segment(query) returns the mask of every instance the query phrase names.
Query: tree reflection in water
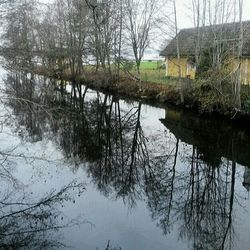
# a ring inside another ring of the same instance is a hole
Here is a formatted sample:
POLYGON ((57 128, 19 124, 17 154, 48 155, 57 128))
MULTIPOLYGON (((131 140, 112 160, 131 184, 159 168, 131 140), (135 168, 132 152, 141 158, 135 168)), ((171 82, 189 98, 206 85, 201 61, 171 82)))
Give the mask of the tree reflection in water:
MULTIPOLYGON (((193 146, 193 150, 188 168, 190 171, 185 171, 179 172, 176 168, 175 161, 172 169, 169 169, 167 173, 165 169, 156 168, 154 172, 161 171, 148 182, 157 183, 157 186, 151 184, 147 194, 149 206, 152 213, 153 218, 158 221, 159 225, 165 233, 170 232, 176 222, 179 221, 178 225, 180 225, 179 230, 181 238, 187 238, 193 242, 193 249, 228 249, 225 245, 226 243, 231 244, 232 228, 232 212, 234 199, 235 171, 235 166, 226 165, 226 173, 223 172, 224 168, 217 169, 203 163, 200 159, 196 149, 193 146), (165 178, 162 179, 163 174, 165 178)), ((176 145, 176 154, 178 151, 178 142, 176 145)))
MULTIPOLYGON (((34 196, 12 173, 16 171, 16 167, 22 160, 28 164, 38 160, 48 164, 53 164, 46 159, 27 155, 18 151, 20 145, 14 146, 11 143, 6 145, 6 149, 0 150, 0 178, 1 182, 0 203, 0 249, 50 249, 61 248, 65 246, 60 240, 56 233, 60 229, 73 226, 83 222, 81 218, 75 218, 72 220, 63 219, 64 215, 59 209, 66 202, 73 201, 76 195, 81 195, 85 188, 83 184, 73 181, 58 190, 54 189, 47 192, 40 198, 34 196)), ((28 140, 34 142, 40 140, 43 135, 46 131, 47 120, 42 119, 47 118, 50 114, 48 109, 42 104, 36 104, 38 99, 33 99, 35 93, 34 76, 16 74, 7 76, 6 87, 6 91, 9 95, 1 97, 1 106, 6 100, 11 107, 15 107, 13 110, 20 123, 16 123, 15 129, 23 140, 28 140), (25 127, 28 134, 22 133, 21 127, 25 127), (39 117, 39 125, 37 120, 33 117, 39 117)), ((3 125, 10 124, 14 121, 10 111, 5 106, 6 110, 1 115, 1 121, 3 125)))
MULTIPOLYGON (((79 196, 84 190, 84 185, 75 181, 72 182, 67 185, 62 187, 59 191, 53 190, 47 193, 41 198, 33 198, 27 190, 21 186, 18 180, 12 175, 11 171, 14 171, 13 162, 15 162, 17 155, 13 154, 14 150, 6 152, 1 152, 0 162, 1 168, 0 173, 0 177, 2 184, 0 195, 0 249, 52 249, 64 246, 60 241, 56 239, 56 235, 53 232, 63 228, 75 225, 81 222, 80 218, 66 222, 62 221, 63 216, 58 207, 62 205, 65 201, 73 201, 76 191, 79 196)), ((18 159, 23 158, 28 158, 23 155, 19 155, 18 159)))
POLYGON ((245 131, 238 131, 236 135, 230 136, 234 130, 228 126, 223 130, 228 133, 223 135, 227 140, 224 144, 220 136, 222 132, 215 129, 209 130, 209 122, 204 125, 191 121, 192 129, 202 127, 202 133, 181 127, 189 121, 172 121, 168 118, 162 121, 172 134, 160 134, 162 146, 153 147, 151 138, 145 136, 145 132, 141 124, 141 116, 142 104, 138 103, 130 109, 124 107, 116 97, 96 92, 95 97, 88 98, 87 88, 77 96, 77 91, 73 91, 75 96, 48 91, 56 87, 55 82, 43 81, 38 83, 39 88, 35 88, 27 96, 25 91, 20 92, 19 86, 30 82, 30 78, 9 76, 5 85, 8 93, 15 97, 9 100, 9 104, 13 109, 16 117, 19 134, 26 135, 24 139, 34 141, 46 136, 57 142, 66 157, 74 160, 75 168, 80 167, 82 162, 98 188, 104 195, 109 196, 114 195, 117 199, 122 198, 130 207, 135 206, 138 200, 145 199, 153 218, 166 235, 178 224, 180 237, 189 239, 192 244, 191 249, 231 249, 233 242, 233 210, 235 198, 235 186, 236 162, 243 162, 243 166, 250 162, 247 157, 237 150, 242 143, 248 147, 247 141, 242 142, 237 138, 249 138, 245 131), (33 106, 34 99, 36 103, 45 103, 51 112, 42 110, 43 106, 33 106), (19 102, 27 98, 30 102, 19 102), (231 160, 222 160, 223 156, 231 160), (217 141, 209 141, 214 137, 217 141))
POLYGON ((72 182, 58 191, 52 191, 41 199, 34 201, 25 194, 21 195, 17 194, 21 190, 17 190, 14 192, 9 192, 1 195, 0 208, 0 249, 52 249, 65 246, 60 241, 56 239, 56 236, 53 232, 63 228, 75 225, 80 223, 80 219, 72 221, 66 222, 65 223, 61 221, 62 215, 58 208, 58 206, 72 199, 72 195, 71 193, 73 189, 79 189, 80 194, 82 191, 84 186, 72 182))

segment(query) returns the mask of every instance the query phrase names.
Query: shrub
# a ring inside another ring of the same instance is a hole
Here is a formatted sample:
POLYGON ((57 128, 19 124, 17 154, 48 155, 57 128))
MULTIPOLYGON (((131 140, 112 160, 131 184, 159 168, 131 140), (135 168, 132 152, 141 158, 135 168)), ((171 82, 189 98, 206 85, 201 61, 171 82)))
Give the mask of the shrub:
POLYGON ((132 71, 134 69, 135 65, 135 63, 133 61, 124 59, 122 63, 123 67, 124 70, 127 71, 132 71))

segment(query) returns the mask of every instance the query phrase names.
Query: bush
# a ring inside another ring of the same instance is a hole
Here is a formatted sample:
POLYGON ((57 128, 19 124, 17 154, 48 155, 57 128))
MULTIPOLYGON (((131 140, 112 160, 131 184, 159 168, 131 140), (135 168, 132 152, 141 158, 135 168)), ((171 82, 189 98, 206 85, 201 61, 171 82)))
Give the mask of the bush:
POLYGON ((128 60, 123 60, 122 65, 123 65, 123 69, 126 71, 132 71, 134 69, 135 65, 136 64, 132 61, 128 60))
POLYGON ((192 88, 188 91, 187 95, 187 99, 192 101, 195 103, 197 103, 202 113, 206 112, 210 113, 215 111, 221 113, 226 114, 232 110, 233 106, 233 99, 229 90, 230 84, 228 83, 229 84, 224 83, 222 89, 221 88, 222 94, 220 91, 213 82, 200 79, 195 81, 192 88))
POLYGON ((245 101, 243 105, 244 110, 250 113, 250 100, 249 99, 245 101))
POLYGON ((166 69, 166 64, 164 63, 162 64, 157 68, 160 69, 166 69))

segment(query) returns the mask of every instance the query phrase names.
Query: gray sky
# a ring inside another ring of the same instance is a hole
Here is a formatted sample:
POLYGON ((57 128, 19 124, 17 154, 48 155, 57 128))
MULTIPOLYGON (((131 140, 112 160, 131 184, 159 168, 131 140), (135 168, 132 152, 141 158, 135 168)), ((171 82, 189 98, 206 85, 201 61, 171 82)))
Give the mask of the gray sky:
MULTIPOLYGON (((178 25, 180 29, 182 28, 186 28, 193 27, 193 23, 192 21, 190 8, 192 1, 193 0, 176 0, 177 6, 178 25)), ((250 0, 244 0, 243 15, 243 20, 250 20, 250 0)), ((229 3, 230 0, 228 0, 229 3)))
MULTIPOLYGON (((176 0, 178 21, 178 25, 180 29, 185 28, 192 27, 193 25, 192 19, 191 16, 190 6, 192 6, 192 0, 176 0)), ((243 19, 246 20, 250 20, 250 0, 243 0, 244 2, 243 15, 243 19)), ((39 2, 44 3, 50 3, 54 1, 52 0, 39 0, 39 2)), ((228 0, 229 3, 232 0, 228 0)), ((166 1, 168 0, 164 0, 162 1, 166 1)), ((219 0, 214 0, 217 1, 219 0)))

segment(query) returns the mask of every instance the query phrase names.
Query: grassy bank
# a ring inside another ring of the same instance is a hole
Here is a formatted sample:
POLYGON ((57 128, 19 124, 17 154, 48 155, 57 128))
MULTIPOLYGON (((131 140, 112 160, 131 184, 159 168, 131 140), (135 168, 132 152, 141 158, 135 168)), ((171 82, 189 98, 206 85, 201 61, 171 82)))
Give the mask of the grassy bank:
MULTIPOLYGON (((164 84, 173 85, 173 81, 170 78, 166 76, 166 70, 164 67, 164 62, 162 61, 142 61, 140 71, 141 69, 141 77, 142 81, 147 82, 157 83, 164 84)), ((135 70, 132 70, 131 72, 132 74, 136 74, 135 70)))
POLYGON ((91 80, 85 81, 83 79, 82 83, 87 86, 94 89, 103 91, 111 93, 117 95, 131 97, 137 100, 142 100, 150 102, 159 103, 167 103, 165 102, 171 103, 175 105, 179 103, 179 94, 177 90, 173 85, 163 84, 152 82, 147 82, 143 81, 139 83, 125 77, 121 77, 120 80, 114 83, 108 83, 95 76, 91 80))
MULTIPOLYGON (((85 85, 93 89, 111 93, 117 95, 129 97, 139 100, 143 100, 147 102, 160 103, 167 103, 195 110, 200 113, 206 113, 208 114, 215 113, 232 118, 236 118, 244 116, 249 116, 250 112, 250 90, 249 86, 242 86, 242 110, 235 110, 234 108, 233 100, 230 94, 231 89, 231 85, 225 83, 222 87, 222 92, 213 86, 211 82, 197 80, 192 82, 188 79, 182 79, 181 83, 183 88, 185 102, 180 104, 180 94, 178 80, 173 78, 171 79, 165 77, 165 70, 159 67, 156 62, 142 62, 141 69, 142 81, 138 82, 132 77, 123 72, 118 80, 114 81, 110 79, 101 71, 96 72, 94 67, 89 66, 85 73, 84 77, 77 77, 77 82, 85 85)), ((73 80, 71 75, 65 72, 62 78, 66 80, 73 80)), ((40 70, 39 74, 46 74, 48 73, 40 70)))
POLYGON ((163 62, 161 61, 143 61, 141 64, 141 69, 140 67, 141 72, 141 76, 143 81, 159 83, 167 84, 171 84, 171 82, 166 76, 166 71, 163 66, 163 62))
POLYGON ((249 119, 250 111, 250 90, 249 86, 242 86, 242 109, 238 110, 234 108, 233 100, 228 90, 230 86, 223 86, 223 94, 211 84, 207 82, 193 81, 191 82, 187 79, 182 79, 181 85, 182 84, 184 91, 184 103, 180 103, 180 92, 176 79, 169 79, 172 84, 166 84, 142 81, 141 84, 125 77, 113 84, 110 84, 100 80, 94 79, 86 84, 92 88, 107 91, 111 93, 134 98, 155 103, 168 103, 189 109, 191 109, 201 114, 217 114, 228 117, 230 119, 236 119, 244 117, 249 119))
MULTIPOLYGON (((165 66, 163 61, 142 61, 141 64, 140 68, 141 76, 141 80, 145 82, 150 82, 164 84, 172 85, 174 83, 173 82, 170 78, 166 76, 166 71, 165 66)), ((131 61, 126 61, 121 65, 121 69, 120 74, 122 77, 126 77, 129 75, 133 76, 137 76, 138 74, 136 68, 135 62, 131 61)), ((96 69, 95 65, 86 65, 88 66, 84 66, 84 68, 85 72, 89 73, 90 72, 95 73, 96 69)), ((98 72, 102 71, 101 67, 100 69, 99 67, 98 72)), ((111 70, 113 65, 112 66, 111 64, 111 70)))

